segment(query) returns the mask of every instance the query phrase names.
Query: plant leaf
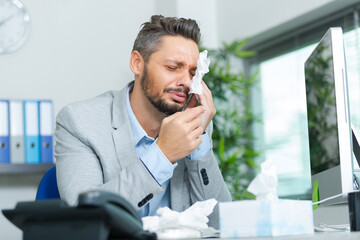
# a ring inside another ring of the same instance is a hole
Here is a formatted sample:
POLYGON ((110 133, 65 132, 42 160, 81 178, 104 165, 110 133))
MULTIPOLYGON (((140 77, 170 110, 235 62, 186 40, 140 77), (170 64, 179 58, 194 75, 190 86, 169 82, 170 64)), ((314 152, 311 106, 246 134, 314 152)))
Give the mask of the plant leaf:
POLYGON ((235 54, 237 57, 242 58, 247 58, 252 57, 257 55, 257 53, 253 51, 236 51, 235 54))

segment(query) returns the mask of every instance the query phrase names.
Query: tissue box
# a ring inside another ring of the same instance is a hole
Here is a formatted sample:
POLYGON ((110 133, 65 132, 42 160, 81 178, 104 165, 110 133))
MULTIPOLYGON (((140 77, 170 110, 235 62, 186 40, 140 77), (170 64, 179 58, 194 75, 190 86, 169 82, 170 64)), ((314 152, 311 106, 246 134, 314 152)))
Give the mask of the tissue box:
POLYGON ((310 201, 298 200, 246 200, 242 201, 228 202, 219 203, 220 218, 219 222, 220 226, 220 238, 256 237, 262 237, 285 236, 303 234, 313 234, 313 219, 312 202, 310 201))

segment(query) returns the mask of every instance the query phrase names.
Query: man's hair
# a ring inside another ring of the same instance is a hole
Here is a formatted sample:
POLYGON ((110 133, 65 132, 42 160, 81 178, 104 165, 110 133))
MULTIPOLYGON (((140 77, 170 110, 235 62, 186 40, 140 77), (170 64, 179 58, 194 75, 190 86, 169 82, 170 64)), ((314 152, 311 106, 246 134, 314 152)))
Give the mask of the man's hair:
POLYGON ((150 22, 146 22, 142 24, 142 28, 138 34, 133 47, 133 51, 137 50, 141 54, 146 64, 150 58, 151 54, 158 50, 160 46, 161 42, 163 36, 181 36, 185 38, 193 40, 197 44, 199 44, 200 38, 200 30, 198 25, 195 20, 189 19, 170 17, 164 17, 160 15, 155 15, 151 17, 150 22))

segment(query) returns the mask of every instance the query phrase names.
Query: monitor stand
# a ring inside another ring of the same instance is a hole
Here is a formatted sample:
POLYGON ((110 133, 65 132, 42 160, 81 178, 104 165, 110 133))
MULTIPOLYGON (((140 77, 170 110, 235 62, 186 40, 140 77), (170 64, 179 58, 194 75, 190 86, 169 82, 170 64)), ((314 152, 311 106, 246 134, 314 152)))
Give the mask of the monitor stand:
MULTIPOLYGON (((319 205, 318 209, 314 210, 314 226, 319 226, 323 223, 331 225, 335 225, 350 224, 349 217, 349 207, 347 201, 347 197, 345 200, 344 196, 340 196, 335 200, 338 204, 334 204, 326 205, 328 204, 319 205)), ((360 137, 357 133, 356 129, 352 125, 352 137, 353 153, 357 162, 358 163, 354 165, 360 166, 360 137)), ((353 173, 354 179, 354 190, 360 189, 359 179, 360 179, 360 168, 354 169, 353 173)))
MULTIPOLYGON (((357 162, 357 165, 359 168, 360 164, 360 147, 359 143, 360 139, 358 134, 353 125, 352 128, 352 137, 353 153, 357 162)), ((360 169, 358 168, 353 170, 354 180, 354 189, 359 190, 360 188, 359 178, 360 176, 360 169)))

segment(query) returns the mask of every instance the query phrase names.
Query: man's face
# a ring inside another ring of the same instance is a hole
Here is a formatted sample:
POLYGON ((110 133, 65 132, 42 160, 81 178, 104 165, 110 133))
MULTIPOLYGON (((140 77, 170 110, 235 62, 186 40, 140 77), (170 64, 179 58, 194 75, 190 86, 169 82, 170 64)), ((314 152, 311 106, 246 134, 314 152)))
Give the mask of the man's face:
POLYGON ((199 54, 197 44, 192 40, 177 36, 167 36, 163 37, 158 51, 154 52, 145 66, 141 79, 141 84, 144 94, 157 110, 170 116, 176 112, 181 111, 188 97, 190 82, 195 73, 199 54))

